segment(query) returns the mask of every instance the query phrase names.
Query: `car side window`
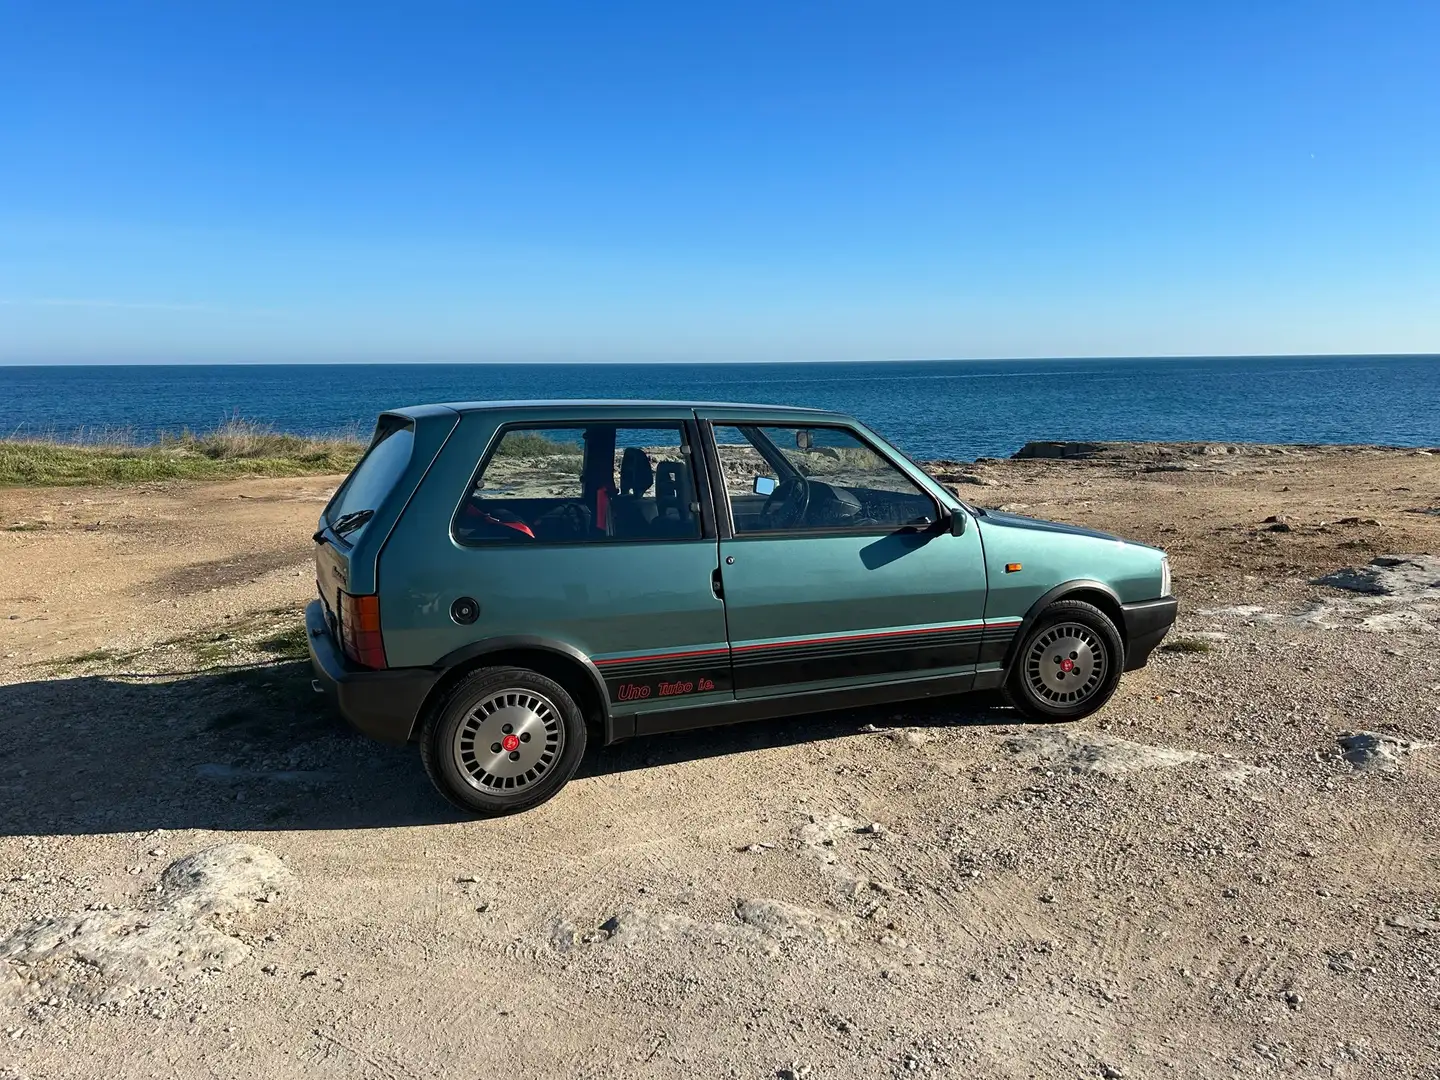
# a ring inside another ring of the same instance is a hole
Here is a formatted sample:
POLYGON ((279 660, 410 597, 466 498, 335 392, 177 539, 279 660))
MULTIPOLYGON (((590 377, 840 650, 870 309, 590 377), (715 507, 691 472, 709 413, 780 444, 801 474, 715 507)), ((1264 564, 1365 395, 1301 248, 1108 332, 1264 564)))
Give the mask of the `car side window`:
POLYGON ((609 423, 578 423, 547 426, 517 426, 502 431, 455 517, 452 530, 457 540, 467 544, 517 544, 696 539, 702 534, 690 454, 683 424, 640 426, 609 423))
POLYGON ((939 509, 934 499, 893 464, 846 428, 826 426, 750 425, 717 425, 713 430, 734 528, 736 534, 822 530, 880 530, 929 524, 938 519, 939 509))

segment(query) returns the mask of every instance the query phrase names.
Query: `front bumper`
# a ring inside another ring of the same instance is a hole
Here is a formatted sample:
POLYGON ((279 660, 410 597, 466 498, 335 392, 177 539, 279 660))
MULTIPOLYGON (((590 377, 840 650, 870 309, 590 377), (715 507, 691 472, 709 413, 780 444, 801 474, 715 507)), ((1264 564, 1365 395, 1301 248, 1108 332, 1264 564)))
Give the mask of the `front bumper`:
POLYGON ((427 668, 407 668, 372 670, 354 666, 344 657, 329 631, 321 602, 315 599, 306 606, 305 617, 310 660, 317 684, 333 700, 346 720, 364 735, 387 742, 407 742, 413 732, 423 703, 441 673, 427 668))
POLYGON ((1150 654, 1170 630, 1177 616, 1179 602, 1173 597, 1168 596, 1159 599, 1121 606, 1127 645, 1124 671, 1129 671, 1146 665, 1150 654))

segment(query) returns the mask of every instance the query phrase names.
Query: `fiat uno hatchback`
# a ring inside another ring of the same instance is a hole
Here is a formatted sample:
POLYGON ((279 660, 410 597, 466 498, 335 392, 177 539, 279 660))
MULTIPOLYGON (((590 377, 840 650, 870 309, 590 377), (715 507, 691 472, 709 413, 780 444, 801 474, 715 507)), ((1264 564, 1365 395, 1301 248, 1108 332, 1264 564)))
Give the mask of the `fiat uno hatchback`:
POLYGON ((305 611, 315 681, 360 732, 385 740, 417 742, 429 776, 446 799, 473 814, 497 815, 529 808, 554 795, 573 775, 589 742, 993 688, 1035 720, 1074 720, 1103 706, 1124 671, 1143 666, 1176 617, 1165 553, 1089 530, 970 507, 866 426, 845 415, 806 409, 693 403, 548 401, 428 405, 382 414, 367 452, 325 509, 315 536, 319 596, 305 611))

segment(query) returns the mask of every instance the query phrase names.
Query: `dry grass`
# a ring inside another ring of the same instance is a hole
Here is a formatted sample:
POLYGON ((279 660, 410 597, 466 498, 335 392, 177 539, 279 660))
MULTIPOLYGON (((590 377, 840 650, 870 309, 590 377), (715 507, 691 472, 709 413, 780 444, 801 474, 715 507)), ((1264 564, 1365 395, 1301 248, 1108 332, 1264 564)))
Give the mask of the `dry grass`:
POLYGON ((174 479, 221 479, 250 476, 280 476, 349 472, 366 446, 359 437, 312 438, 276 432, 269 427, 234 418, 205 433, 162 434, 155 443, 136 443, 125 431, 82 435, 70 440, 36 439, 0 440, 0 486, 49 486, 139 482, 174 479))

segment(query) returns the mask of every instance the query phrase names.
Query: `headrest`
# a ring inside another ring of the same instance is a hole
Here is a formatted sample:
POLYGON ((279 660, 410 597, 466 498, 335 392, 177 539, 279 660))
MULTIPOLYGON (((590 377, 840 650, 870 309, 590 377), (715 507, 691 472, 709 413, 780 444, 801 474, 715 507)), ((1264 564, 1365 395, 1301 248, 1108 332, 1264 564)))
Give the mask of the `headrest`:
POLYGON ((621 460, 619 485, 621 494, 640 496, 649 490, 654 481, 654 472, 647 455, 641 448, 629 447, 624 449, 621 460))

